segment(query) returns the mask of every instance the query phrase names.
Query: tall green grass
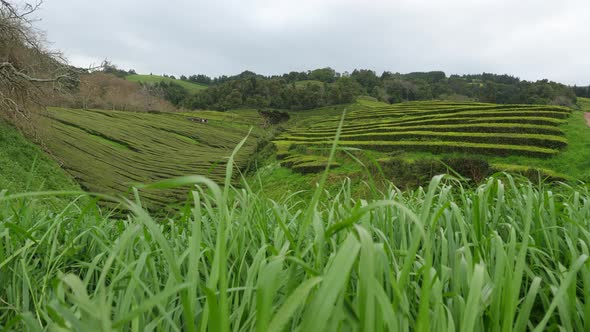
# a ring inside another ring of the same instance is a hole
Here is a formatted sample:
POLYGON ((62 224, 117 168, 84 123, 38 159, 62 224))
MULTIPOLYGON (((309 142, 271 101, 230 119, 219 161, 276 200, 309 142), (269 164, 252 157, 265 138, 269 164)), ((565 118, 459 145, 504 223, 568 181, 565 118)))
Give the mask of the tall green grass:
MULTIPOLYGON (((60 212, 29 208, 35 199, 49 195, 78 195, 72 192, 0 195, 0 329, 12 330, 137 331, 287 331, 361 330, 366 331, 412 330, 461 331, 590 330, 590 193, 587 186, 542 187, 500 173, 475 188, 465 188, 457 178, 436 176, 427 188, 403 192, 393 186, 370 200, 353 200, 350 181, 343 182, 340 191, 323 191, 324 176, 310 201, 293 194, 273 202, 249 187, 233 188, 229 179, 222 187, 203 177, 193 176, 160 182, 148 187, 161 188, 195 184, 190 199, 177 215, 155 218, 144 209, 137 193, 135 201, 118 201, 129 213, 115 217, 91 202, 75 200, 60 212)), ((231 159, 226 174, 231 178, 231 159)))

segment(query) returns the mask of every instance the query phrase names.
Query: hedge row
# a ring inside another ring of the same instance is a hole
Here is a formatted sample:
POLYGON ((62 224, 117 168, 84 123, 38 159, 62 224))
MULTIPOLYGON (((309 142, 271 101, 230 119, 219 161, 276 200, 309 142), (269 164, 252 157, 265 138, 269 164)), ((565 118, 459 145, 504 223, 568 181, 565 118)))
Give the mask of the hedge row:
MULTIPOLYGON (((555 126, 523 124, 499 123, 461 124, 439 125, 424 125, 404 126, 382 125, 384 124, 368 125, 361 129, 343 129, 341 134, 353 134, 371 132, 391 132, 411 130, 447 131, 466 132, 497 133, 522 133, 535 134, 562 135, 564 134, 562 130, 555 126)), ((311 132, 306 130, 290 130, 286 133, 296 136, 313 137, 334 137, 335 129, 330 130, 316 131, 311 132)))
MULTIPOLYGON (((450 113, 423 115, 410 115, 396 119, 400 121, 421 120, 451 118, 461 117, 465 118, 474 118, 505 117, 520 117, 539 116, 558 119, 564 119, 568 117, 569 113, 546 111, 513 110, 509 110, 505 111, 481 112, 469 111, 450 113)), ((363 121, 368 119, 377 118, 383 118, 383 116, 375 116, 373 117, 362 117, 363 121)), ((357 121, 362 119, 349 117, 349 120, 357 121)))
MULTIPOLYGON (((281 161, 281 165, 292 169, 297 172, 304 173, 308 173, 317 172, 325 169, 330 159, 324 156, 314 155, 305 155, 295 154, 287 157, 281 161)), ((331 167, 335 168, 340 166, 340 164, 336 162, 332 162, 331 167)))
POLYGON ((453 108, 456 109, 460 108, 467 109, 493 109, 491 108, 500 109, 525 108, 547 109, 569 111, 569 108, 561 106, 553 105, 516 104, 500 104, 478 103, 439 103, 441 104, 426 102, 428 103, 420 103, 412 102, 410 103, 406 103, 377 106, 372 106, 360 105, 369 109, 388 110, 395 110, 399 109, 406 110, 415 110, 413 109, 424 110, 449 109, 453 108))
MULTIPOLYGON (((557 126, 563 123, 563 121, 549 118, 522 118, 510 117, 506 118, 500 117, 501 118, 479 119, 449 119, 425 121, 415 121, 403 123, 390 123, 386 122, 377 124, 373 126, 349 127, 345 125, 342 129, 342 133, 351 132, 370 132, 375 129, 384 128, 389 128, 393 130, 410 130, 413 128, 425 128, 443 126, 452 126, 461 125, 470 126, 488 125, 492 126, 497 125, 503 125, 507 127, 512 127, 516 128, 527 125, 555 128, 554 135, 562 135, 563 132, 557 126)), ((336 127, 332 128, 319 130, 313 128, 303 129, 296 128, 288 131, 296 133, 304 132, 308 134, 329 135, 333 136, 336 131, 336 127)))
MULTIPOLYGON (((387 123, 400 124, 411 122, 412 123, 420 123, 435 120, 446 120, 461 119, 465 123, 469 121, 475 120, 495 118, 539 118, 560 120, 567 118, 569 114, 556 112, 539 112, 517 111, 513 111, 481 113, 475 113, 471 112, 458 113, 447 115, 443 114, 427 116, 410 116, 388 120, 387 123)), ((335 120, 327 120, 324 122, 316 122, 314 126, 309 129, 316 130, 322 130, 334 128, 339 123, 335 120)), ((357 119, 348 117, 345 121, 345 128, 349 129, 356 128, 361 128, 372 122, 356 122, 357 119), (351 123, 350 121, 355 121, 351 123)))
MULTIPOLYGON (((353 135, 341 135, 341 140, 354 141, 384 141, 407 140, 415 141, 420 140, 444 140, 460 142, 489 143, 505 144, 512 145, 528 145, 552 148, 562 148, 567 146, 567 140, 559 136, 534 134, 523 134, 497 133, 492 135, 484 133, 446 132, 422 131, 408 131, 406 132, 376 133, 368 133, 353 135)), ((305 141, 312 142, 322 140, 317 138, 282 135, 281 139, 292 141, 305 141)), ((331 137, 324 137, 324 140, 329 140, 331 137)))
MULTIPOLYGON (((557 154, 560 150, 532 146, 516 145, 509 145, 463 142, 437 141, 373 141, 369 143, 362 141, 340 141, 338 145, 386 152, 403 150, 408 151, 425 151, 435 153, 452 153, 457 152, 472 153, 489 154, 503 156, 513 155, 516 154, 533 157, 548 157, 557 154)), ((332 142, 326 141, 319 142, 289 142, 294 146, 300 145, 329 147, 332 142)))
POLYGON ((380 111, 376 112, 374 111, 370 112, 354 111, 349 114, 355 118, 362 119, 389 116, 393 115, 398 116, 402 115, 413 116, 440 115, 444 114, 471 113, 479 114, 517 111, 521 112, 525 111, 538 113, 543 112, 548 112, 562 114, 562 118, 566 117, 570 114, 570 110, 553 107, 493 107, 487 108, 474 107, 470 108, 454 108, 444 109, 422 110, 404 110, 403 112, 397 111, 380 111))
POLYGON ((412 126, 418 124, 437 124, 441 125, 452 124, 462 124, 495 123, 526 124, 556 126, 565 122, 564 120, 551 118, 539 117, 495 117, 491 118, 483 118, 479 119, 469 118, 437 119, 422 121, 412 121, 397 123, 396 125, 401 127, 408 126, 412 126))

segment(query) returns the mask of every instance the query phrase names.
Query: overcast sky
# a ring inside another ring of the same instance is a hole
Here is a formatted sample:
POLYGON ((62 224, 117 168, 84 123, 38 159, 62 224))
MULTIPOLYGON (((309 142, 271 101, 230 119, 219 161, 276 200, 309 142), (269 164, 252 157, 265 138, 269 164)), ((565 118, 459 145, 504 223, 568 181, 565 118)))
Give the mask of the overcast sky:
POLYGON ((140 73, 230 75, 249 70, 262 74, 277 74, 329 66, 341 72, 359 68, 397 72, 440 70, 450 73, 508 73, 530 81, 543 78, 570 84, 590 85, 590 0, 331 0, 193 0, 46 0, 37 15, 42 19, 39 23, 53 47, 62 50, 74 65, 87 66, 106 58, 124 69, 132 68, 140 73))

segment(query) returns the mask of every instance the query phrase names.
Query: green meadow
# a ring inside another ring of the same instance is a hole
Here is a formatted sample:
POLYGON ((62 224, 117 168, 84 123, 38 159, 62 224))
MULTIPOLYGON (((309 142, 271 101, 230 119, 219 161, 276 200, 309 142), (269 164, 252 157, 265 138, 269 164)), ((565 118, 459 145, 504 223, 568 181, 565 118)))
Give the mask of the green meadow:
POLYGON ((129 75, 124 78, 130 81, 145 83, 151 83, 151 84, 160 82, 173 83, 179 84, 191 93, 195 93, 207 88, 207 86, 203 84, 195 83, 173 78, 156 75, 142 75, 136 74, 134 75, 129 75))

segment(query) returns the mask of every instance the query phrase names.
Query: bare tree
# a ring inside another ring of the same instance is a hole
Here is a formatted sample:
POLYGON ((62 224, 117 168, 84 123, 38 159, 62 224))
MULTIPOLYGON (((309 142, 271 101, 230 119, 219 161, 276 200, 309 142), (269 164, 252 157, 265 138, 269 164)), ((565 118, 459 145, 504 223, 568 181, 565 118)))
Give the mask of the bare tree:
POLYGON ((23 130, 23 125, 30 126, 31 122, 31 115, 35 110, 43 107, 43 96, 49 92, 71 88, 77 84, 77 76, 75 70, 69 66, 60 53, 48 50, 45 46, 43 34, 34 28, 32 15, 43 2, 28 3, 19 6, 6 0, 0 0, 0 116, 11 119, 23 130))

